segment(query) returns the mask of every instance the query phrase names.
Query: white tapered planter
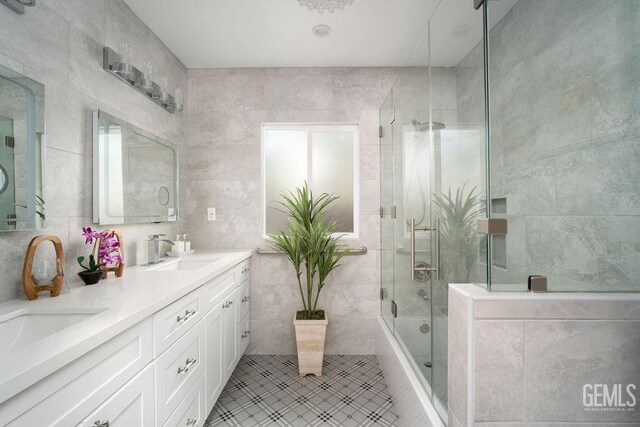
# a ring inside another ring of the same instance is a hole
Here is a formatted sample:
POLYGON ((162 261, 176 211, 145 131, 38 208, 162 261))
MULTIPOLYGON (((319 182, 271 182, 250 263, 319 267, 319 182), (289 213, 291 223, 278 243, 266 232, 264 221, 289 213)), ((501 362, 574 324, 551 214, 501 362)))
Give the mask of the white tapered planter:
POLYGON ((325 320, 296 320, 294 314, 294 322, 296 337, 299 371, 301 376, 312 374, 318 376, 322 375, 324 349, 326 333, 326 329, 328 324, 328 317, 325 310, 325 320))

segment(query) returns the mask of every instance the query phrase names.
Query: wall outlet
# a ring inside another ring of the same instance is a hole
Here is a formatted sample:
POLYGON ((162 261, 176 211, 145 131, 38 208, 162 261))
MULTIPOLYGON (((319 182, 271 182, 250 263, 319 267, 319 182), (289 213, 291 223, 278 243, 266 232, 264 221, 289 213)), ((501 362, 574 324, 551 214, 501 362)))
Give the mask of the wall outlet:
POLYGON ((208 221, 215 221, 216 219, 216 208, 208 208, 207 211, 207 215, 208 221))

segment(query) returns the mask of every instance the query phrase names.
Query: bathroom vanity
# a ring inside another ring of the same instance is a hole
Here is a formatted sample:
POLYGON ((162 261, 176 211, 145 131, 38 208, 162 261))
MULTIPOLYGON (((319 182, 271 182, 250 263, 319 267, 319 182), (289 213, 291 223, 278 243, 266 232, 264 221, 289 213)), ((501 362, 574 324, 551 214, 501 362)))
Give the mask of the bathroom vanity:
POLYGON ((125 277, 103 280, 99 285, 76 288, 56 298, 45 298, 35 301, 16 300, 0 305, 0 338, 9 346, 0 349, 0 426, 156 426, 201 427, 249 343, 249 250, 206 253, 168 261, 149 267, 138 266, 127 269, 125 277))

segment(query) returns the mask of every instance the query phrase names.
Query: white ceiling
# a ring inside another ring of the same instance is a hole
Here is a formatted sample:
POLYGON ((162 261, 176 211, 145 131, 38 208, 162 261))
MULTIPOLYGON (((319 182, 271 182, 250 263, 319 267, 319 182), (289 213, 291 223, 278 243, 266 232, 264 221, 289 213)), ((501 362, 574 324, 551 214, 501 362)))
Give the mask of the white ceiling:
MULTIPOLYGON (((357 0, 342 11, 320 14, 301 7, 296 0, 125 0, 130 7, 162 40, 174 52, 187 68, 276 67, 387 66, 403 66, 424 29, 437 0, 357 0), (319 38, 312 34, 311 29, 318 24, 327 24, 333 29, 329 37, 319 38)), ((471 0, 444 0, 463 4, 471 10, 471 0)))
MULTIPOLYGON (((424 66, 429 64, 427 23, 432 13, 431 34, 431 63, 436 66, 456 66, 482 38, 482 12, 473 9, 471 0, 355 0, 354 4, 332 14, 323 14, 300 7, 297 0, 125 0, 130 7, 161 39, 174 52, 187 68, 293 67, 380 66, 424 66), (327 38, 318 38, 312 34, 312 28, 319 24, 327 24, 333 29, 327 38), (459 29, 466 26, 466 33, 461 35, 459 29)), ((490 28, 502 19, 518 0, 491 1, 489 12, 490 28)))

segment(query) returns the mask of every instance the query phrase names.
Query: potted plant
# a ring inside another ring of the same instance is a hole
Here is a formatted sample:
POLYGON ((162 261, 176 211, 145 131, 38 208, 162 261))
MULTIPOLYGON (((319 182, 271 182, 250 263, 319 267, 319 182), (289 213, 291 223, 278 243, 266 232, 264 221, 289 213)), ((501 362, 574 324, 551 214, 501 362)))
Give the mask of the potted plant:
POLYGON ((85 260, 85 256, 79 256, 76 261, 84 270, 79 272, 78 275, 86 285, 96 284, 101 278, 104 272, 102 268, 115 263, 122 263, 123 261, 119 251, 119 242, 115 236, 115 231, 104 231, 100 232, 92 230, 90 227, 83 227, 83 235, 85 239, 85 244, 93 244, 93 248, 88 261, 88 265, 84 264, 85 260))
POLYGON ((351 248, 342 249, 338 243, 340 236, 335 236, 336 222, 325 222, 324 217, 325 209, 338 198, 325 192, 316 198, 305 181, 303 188, 297 188, 294 192, 282 193, 283 201, 278 203, 285 209, 278 209, 288 215, 287 229, 276 234, 269 234, 269 245, 274 249, 284 254, 291 263, 295 271, 302 301, 302 310, 297 311, 294 319, 297 347, 299 370, 301 376, 309 374, 322 375, 324 347, 328 317, 325 311, 317 308, 318 300, 329 273, 339 266, 339 261, 349 252, 351 248))

